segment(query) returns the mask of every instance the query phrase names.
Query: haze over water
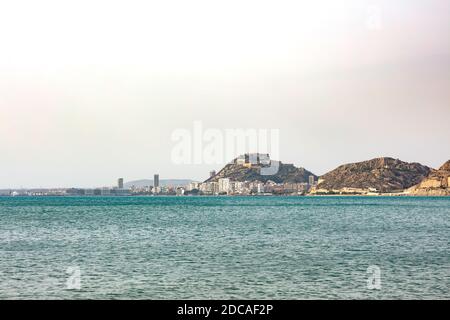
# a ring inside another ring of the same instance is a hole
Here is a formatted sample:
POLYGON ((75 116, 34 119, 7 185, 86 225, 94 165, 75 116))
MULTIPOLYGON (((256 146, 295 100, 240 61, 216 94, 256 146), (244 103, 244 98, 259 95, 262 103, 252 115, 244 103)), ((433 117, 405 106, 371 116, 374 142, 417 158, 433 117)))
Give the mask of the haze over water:
POLYGON ((450 273, 450 199, 427 197, 212 197, 26 197, 20 198, 0 197, 0 299, 64 299, 68 298, 143 299, 299 299, 322 298, 338 299, 351 298, 374 299, 387 298, 450 299, 450 273), (367 290, 367 268, 374 265, 381 269, 381 290, 367 290), (81 289, 67 290, 68 267, 79 267, 81 272, 81 289))

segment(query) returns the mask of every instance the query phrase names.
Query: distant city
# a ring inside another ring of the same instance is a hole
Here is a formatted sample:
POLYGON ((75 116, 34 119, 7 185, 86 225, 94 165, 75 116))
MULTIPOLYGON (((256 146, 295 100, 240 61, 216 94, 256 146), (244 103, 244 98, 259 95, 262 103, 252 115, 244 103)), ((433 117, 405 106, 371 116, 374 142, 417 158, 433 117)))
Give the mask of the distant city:
POLYGON ((334 195, 338 194, 349 195, 416 195, 445 196, 450 195, 450 160, 445 163, 437 170, 417 163, 408 163, 400 160, 387 157, 375 158, 370 160, 342 165, 321 176, 317 176, 304 168, 298 168, 291 164, 285 164, 280 161, 271 160, 269 154, 262 154, 254 153, 240 155, 222 168, 219 172, 210 171, 208 179, 202 182, 189 180, 160 179, 159 173, 154 174, 153 180, 140 180, 125 182, 123 177, 118 178, 114 186, 94 188, 15 189, 0 190, 0 196, 165 196, 213 196, 217 195, 240 196, 265 195, 334 195), (267 173, 267 168, 277 168, 274 172, 267 173))
MULTIPOLYGON (((64 188, 42 189, 20 189, 0 190, 0 196, 161 196, 165 195, 170 196, 233 195, 240 195, 244 196, 257 195, 304 195, 317 183, 311 175, 309 183, 276 183, 270 180, 264 183, 257 181, 233 181, 229 178, 222 178, 215 182, 199 182, 193 181, 183 185, 160 185, 159 174, 154 174, 153 185, 124 187, 124 178, 118 178, 117 185, 112 187, 90 188, 64 188)), ((214 176, 217 172, 211 171, 210 176, 214 176)))
MULTIPOLYGON (((161 196, 166 195, 170 196, 233 195, 247 196, 254 195, 304 195, 317 185, 316 177, 310 174, 308 182, 296 183, 279 183, 269 180, 264 182, 253 179, 250 181, 234 181, 233 179, 225 177, 216 179, 216 181, 208 181, 217 175, 216 171, 209 171, 209 178, 205 182, 201 182, 188 180, 165 180, 169 183, 160 184, 160 178, 159 174, 154 174, 153 180, 145 180, 129 182, 127 188, 123 177, 118 178, 115 186, 94 188, 64 188, 42 189, 22 189, 0 190, 0 196, 161 196)), ((252 163, 247 154, 247 158, 240 156, 234 160, 235 165, 249 169, 258 165, 270 166, 270 159, 268 155, 264 159, 258 156, 256 163, 252 163)))

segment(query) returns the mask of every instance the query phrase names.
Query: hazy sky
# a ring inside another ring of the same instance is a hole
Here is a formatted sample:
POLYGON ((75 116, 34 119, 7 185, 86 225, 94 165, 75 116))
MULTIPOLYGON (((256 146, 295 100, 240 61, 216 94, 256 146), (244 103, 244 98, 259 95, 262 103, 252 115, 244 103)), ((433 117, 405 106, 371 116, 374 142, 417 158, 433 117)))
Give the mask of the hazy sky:
POLYGON ((171 161, 172 133, 179 128, 192 129, 194 121, 202 121, 204 127, 222 130, 229 128, 280 129, 280 157, 282 161, 302 166, 320 175, 341 164, 383 156, 389 156, 437 167, 450 158, 450 0, 324 1, 216 1, 212 0, 196 1, 25 1, 0 1, 0 188, 68 186, 86 187, 112 185, 119 176, 129 180, 151 177, 156 171, 163 178, 182 178, 205 179, 210 169, 220 169, 220 165, 176 165, 171 161))

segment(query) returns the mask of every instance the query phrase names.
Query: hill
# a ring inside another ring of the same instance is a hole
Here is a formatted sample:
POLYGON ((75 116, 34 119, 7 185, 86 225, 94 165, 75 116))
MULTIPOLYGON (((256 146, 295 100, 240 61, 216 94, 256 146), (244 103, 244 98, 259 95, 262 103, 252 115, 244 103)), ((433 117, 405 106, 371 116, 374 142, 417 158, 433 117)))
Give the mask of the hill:
POLYGON ((366 161, 342 165, 320 177, 318 185, 316 190, 329 191, 353 191, 350 189, 360 189, 358 190, 353 190, 357 193, 364 190, 370 190, 384 193, 389 192, 398 192, 417 184, 423 180, 430 173, 432 169, 418 163, 410 163, 387 157, 383 157, 366 161))
POLYGON ((268 158, 263 161, 263 157, 261 154, 261 159, 257 154, 257 160, 252 162, 249 158, 248 154, 238 157, 228 164, 215 175, 206 180, 205 182, 216 182, 222 178, 228 178, 232 181, 244 182, 245 181, 258 181, 263 182, 272 181, 278 183, 304 183, 308 182, 310 176, 314 176, 314 179, 317 180, 317 176, 303 168, 296 167, 292 164, 285 164, 279 161, 270 160, 267 155, 263 155, 268 158), (269 168, 278 168, 278 170, 273 170, 269 168))
POLYGON ((418 184, 412 187, 405 191, 405 193, 415 195, 426 195, 433 196, 450 195, 450 160, 445 163, 437 170, 431 171, 429 175, 422 181, 418 184))

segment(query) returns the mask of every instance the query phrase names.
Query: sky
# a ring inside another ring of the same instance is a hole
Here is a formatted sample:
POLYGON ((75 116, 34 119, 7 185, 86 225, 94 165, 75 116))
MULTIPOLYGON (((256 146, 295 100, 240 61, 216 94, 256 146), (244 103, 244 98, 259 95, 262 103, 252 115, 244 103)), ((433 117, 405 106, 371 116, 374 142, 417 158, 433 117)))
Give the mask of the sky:
POLYGON ((279 130, 278 156, 282 161, 304 167, 320 176, 341 164, 388 156, 437 168, 450 158, 450 1, 440 0, 254 1, 245 0, 141 1, 29 1, 0 1, 0 188, 39 187, 92 187, 113 185, 119 176, 129 180, 151 178, 157 172, 161 178, 187 178, 203 181, 212 169, 219 170, 224 163, 175 163, 173 133, 181 129, 193 134, 195 123, 201 123, 203 128, 224 132, 229 128, 279 130))

